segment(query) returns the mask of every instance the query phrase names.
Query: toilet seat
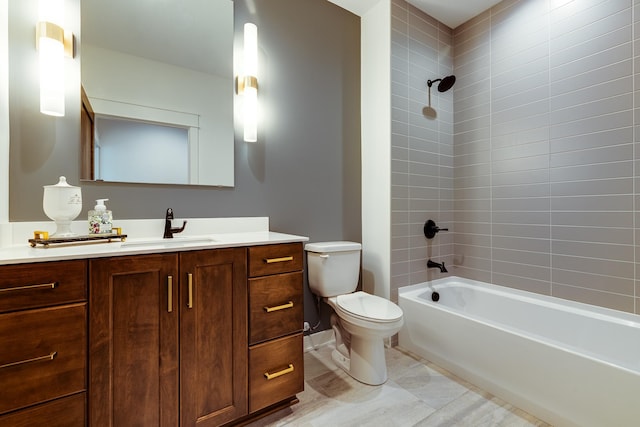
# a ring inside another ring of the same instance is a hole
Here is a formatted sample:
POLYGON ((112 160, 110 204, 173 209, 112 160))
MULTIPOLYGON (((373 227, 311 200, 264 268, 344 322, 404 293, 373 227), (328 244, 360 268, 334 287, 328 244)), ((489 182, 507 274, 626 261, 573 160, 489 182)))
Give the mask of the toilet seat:
POLYGON ((386 299, 360 291, 356 292, 337 296, 335 300, 336 309, 352 317, 371 322, 380 323, 389 323, 396 322, 403 317, 402 309, 392 302, 386 299))

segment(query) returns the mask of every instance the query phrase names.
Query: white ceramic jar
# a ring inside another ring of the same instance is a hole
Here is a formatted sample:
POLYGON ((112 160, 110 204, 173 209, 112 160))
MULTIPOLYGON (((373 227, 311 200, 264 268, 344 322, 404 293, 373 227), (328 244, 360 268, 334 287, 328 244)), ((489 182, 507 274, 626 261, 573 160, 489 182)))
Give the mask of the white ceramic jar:
POLYGON ((56 230, 52 237, 72 237, 77 235, 70 230, 71 223, 80 213, 82 209, 82 203, 81 188, 76 186, 69 185, 64 176, 60 176, 58 184, 52 185, 44 185, 43 208, 46 215, 56 223, 56 230))

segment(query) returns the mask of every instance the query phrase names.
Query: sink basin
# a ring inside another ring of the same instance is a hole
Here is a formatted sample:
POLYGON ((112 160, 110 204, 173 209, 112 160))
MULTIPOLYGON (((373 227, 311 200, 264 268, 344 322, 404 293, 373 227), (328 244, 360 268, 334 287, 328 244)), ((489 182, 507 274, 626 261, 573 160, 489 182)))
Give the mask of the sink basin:
POLYGON ((197 245, 207 245, 216 242, 216 240, 208 236, 173 236, 175 237, 170 239, 160 238, 147 238, 127 240, 121 243, 121 247, 159 246, 164 247, 175 247, 197 245))

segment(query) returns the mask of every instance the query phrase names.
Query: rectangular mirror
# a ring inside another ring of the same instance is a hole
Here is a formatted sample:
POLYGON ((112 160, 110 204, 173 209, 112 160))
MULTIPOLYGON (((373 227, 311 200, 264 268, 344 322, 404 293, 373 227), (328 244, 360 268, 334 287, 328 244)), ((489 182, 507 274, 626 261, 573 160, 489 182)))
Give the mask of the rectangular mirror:
POLYGON ((227 186, 234 186, 233 67, 233 2, 229 0, 165 0, 152 2, 124 0, 81 0, 81 79, 83 88, 82 179, 103 181, 227 186))

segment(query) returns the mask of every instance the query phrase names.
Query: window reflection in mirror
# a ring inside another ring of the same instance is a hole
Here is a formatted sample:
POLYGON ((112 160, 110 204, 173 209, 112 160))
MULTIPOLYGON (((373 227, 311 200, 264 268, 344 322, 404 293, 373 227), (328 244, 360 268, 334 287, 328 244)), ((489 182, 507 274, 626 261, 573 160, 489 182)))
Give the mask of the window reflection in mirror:
MULTIPOLYGON (((187 130, 189 144, 185 155, 176 156, 174 150, 154 145, 152 150, 159 165, 170 163, 182 172, 180 180, 199 185, 234 186, 233 157, 234 140, 233 119, 233 2, 229 0, 165 0, 161 2, 142 2, 127 0, 81 0, 82 33, 81 48, 82 83, 89 104, 95 115, 94 130, 88 134, 101 139, 102 146, 83 145, 82 178, 121 182, 178 183, 172 174, 144 178, 126 173, 106 172, 104 135, 122 135, 115 123, 125 123, 124 127, 132 128, 132 121, 167 125, 173 129, 187 130), (107 131, 99 128, 105 123, 112 125, 107 131), (159 159, 164 152, 167 160, 159 159)), ((133 150, 144 145, 129 135, 113 145, 133 150)), ((127 151, 116 156, 134 158, 133 151, 127 151)), ((158 172, 168 168, 158 167, 158 172)))
POLYGON ((157 124, 98 116, 95 121, 96 131, 94 144, 95 148, 95 180, 155 183, 190 184, 189 161, 189 146, 188 129, 157 124))

